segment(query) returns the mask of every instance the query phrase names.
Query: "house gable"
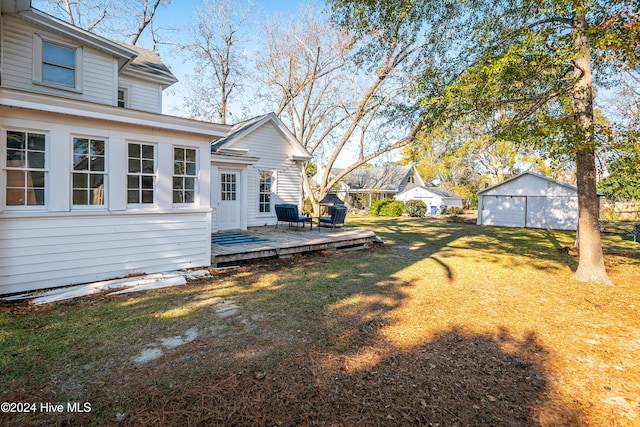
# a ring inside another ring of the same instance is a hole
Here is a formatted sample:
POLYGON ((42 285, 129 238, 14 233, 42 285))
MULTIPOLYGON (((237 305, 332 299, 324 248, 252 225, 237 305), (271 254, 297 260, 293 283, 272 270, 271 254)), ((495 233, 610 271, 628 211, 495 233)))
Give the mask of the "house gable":
POLYGON ((478 192, 479 195, 506 195, 529 196, 575 196, 577 193, 577 188, 570 184, 566 183, 538 174, 528 171, 526 171, 499 183, 478 192))
MULTIPOLYGON (((288 159, 295 161, 306 161, 311 159, 311 155, 302 145, 297 139, 274 113, 270 113, 234 125, 227 137, 221 139, 213 143, 211 148, 213 153, 225 154, 256 155, 252 150, 250 144, 247 144, 250 135, 266 126, 272 126, 280 135, 277 141, 286 141, 289 147, 286 150, 288 159)), ((254 151, 265 148, 261 145, 258 147, 254 147, 254 151)), ((272 142, 276 138, 271 138, 272 142)), ((267 143, 267 147, 271 144, 267 143)))

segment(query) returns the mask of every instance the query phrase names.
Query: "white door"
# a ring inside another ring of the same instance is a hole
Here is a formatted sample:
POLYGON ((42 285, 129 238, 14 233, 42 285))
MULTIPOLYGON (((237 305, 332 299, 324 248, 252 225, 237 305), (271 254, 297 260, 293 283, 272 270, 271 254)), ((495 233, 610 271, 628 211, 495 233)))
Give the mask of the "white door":
POLYGON ((240 173, 237 171, 220 171, 219 176, 219 195, 218 193, 219 202, 217 216, 218 226, 218 230, 232 230, 241 228, 241 220, 240 197, 239 191, 240 187, 240 173))
POLYGON ((578 214, 577 197, 569 197, 559 196, 561 197, 546 196, 535 197, 529 196, 527 204, 527 227, 546 229, 571 230, 576 230, 578 222, 578 214))
POLYGON ((483 225, 490 225, 516 227, 525 227, 526 203, 526 198, 521 196, 493 196, 483 195, 482 218, 483 225))

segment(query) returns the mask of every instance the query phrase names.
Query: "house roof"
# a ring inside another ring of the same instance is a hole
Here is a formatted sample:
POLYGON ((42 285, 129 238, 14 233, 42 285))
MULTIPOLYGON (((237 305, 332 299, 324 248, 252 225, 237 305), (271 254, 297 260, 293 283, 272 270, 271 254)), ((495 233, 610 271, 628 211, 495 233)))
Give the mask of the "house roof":
POLYGON ((154 78, 154 80, 160 80, 167 86, 171 85, 177 82, 177 79, 170 70, 161 60, 158 54, 151 50, 121 42, 115 42, 133 51, 137 54, 125 68, 123 71, 130 73, 139 77, 150 76, 154 78))
POLYGON ((354 170, 342 178, 342 182, 351 190, 371 190, 398 191, 403 181, 411 171, 413 167, 412 165, 400 165, 392 164, 380 167, 362 167, 354 170))
POLYGON ((228 154, 232 153, 243 154, 241 149, 232 147, 239 141, 265 124, 270 123, 278 130, 294 149, 295 153, 290 160, 301 160, 303 161, 310 160, 312 156, 277 116, 274 112, 259 116, 233 125, 227 136, 211 144, 211 152, 218 154, 228 154))
POLYGON ((525 175, 530 175, 547 181, 573 190, 577 190, 577 187, 571 184, 554 179, 540 174, 529 171, 525 171, 510 178, 506 179, 501 182, 478 191, 478 194, 481 194, 495 188, 503 185, 507 183, 518 179, 525 175))
POLYGON ((103 37, 80 28, 32 7, 28 0, 0 0, 1 11, 9 13, 15 13, 17 17, 39 26, 77 40, 84 44, 112 55, 118 60, 119 69, 142 78, 150 78, 163 84, 167 87, 178 81, 168 68, 164 65, 157 54, 153 51, 103 37))

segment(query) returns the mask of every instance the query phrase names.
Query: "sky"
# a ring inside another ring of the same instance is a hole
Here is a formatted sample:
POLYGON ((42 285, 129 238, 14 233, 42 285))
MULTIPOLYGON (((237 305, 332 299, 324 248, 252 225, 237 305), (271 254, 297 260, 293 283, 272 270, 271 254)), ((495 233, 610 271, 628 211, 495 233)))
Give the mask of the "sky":
MULTIPOLYGON (((163 91, 163 113, 176 116, 188 117, 189 113, 185 105, 185 100, 187 76, 193 73, 193 64, 185 63, 182 57, 174 49, 167 45, 160 44, 157 49, 163 63, 169 67, 179 82, 163 91)), ((161 36, 161 41, 180 39, 184 32, 167 33, 163 28, 186 28, 201 4, 203 0, 172 0, 169 5, 161 6, 154 17, 153 25, 161 36)), ((253 0, 254 4, 252 15, 257 21, 277 13, 286 18, 297 15, 299 10, 310 5, 314 5, 320 8, 325 5, 325 0, 253 0)), ((251 98, 247 91, 242 98, 236 98, 231 102, 230 109, 233 116, 228 120, 231 124, 239 118, 246 118, 243 113, 255 116, 269 112, 267 107, 251 98)), ((357 154, 345 150, 337 160, 335 167, 346 167, 357 158, 357 154)), ((153 49, 153 41, 148 28, 138 43, 140 47, 153 49)), ((47 11, 46 3, 51 0, 32 0, 33 7, 47 11)), ((387 155, 384 160, 395 160, 387 155)), ((250 35, 257 33, 249 30, 250 35)))

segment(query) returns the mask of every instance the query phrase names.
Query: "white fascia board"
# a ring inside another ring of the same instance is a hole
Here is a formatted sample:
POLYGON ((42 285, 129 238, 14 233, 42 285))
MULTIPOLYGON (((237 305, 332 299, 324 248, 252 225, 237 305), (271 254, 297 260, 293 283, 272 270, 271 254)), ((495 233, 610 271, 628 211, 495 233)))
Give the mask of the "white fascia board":
POLYGON ((161 76, 157 74, 153 74, 147 73, 141 71, 130 69, 122 70, 122 76, 126 76, 154 83, 158 83, 162 84, 164 88, 166 88, 178 82, 177 78, 172 78, 161 76))
POLYGON ((149 127, 168 130, 204 135, 211 137, 224 137, 228 132, 230 126, 226 125, 198 121, 184 118, 116 107, 80 101, 0 88, 0 104, 6 106, 67 115, 149 127))
POLYGON ((211 154, 211 163, 220 164, 248 165, 252 165, 258 163, 260 159, 259 157, 245 156, 236 156, 216 154, 211 154))

